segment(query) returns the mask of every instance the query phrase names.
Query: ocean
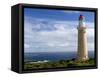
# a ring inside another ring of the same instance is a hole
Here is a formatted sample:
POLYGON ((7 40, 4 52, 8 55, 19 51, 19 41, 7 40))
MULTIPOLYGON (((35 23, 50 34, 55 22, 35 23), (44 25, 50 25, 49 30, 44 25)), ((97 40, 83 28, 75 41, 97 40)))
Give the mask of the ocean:
MULTIPOLYGON (((70 60, 77 57, 77 53, 75 52, 32 52, 34 53, 31 52, 29 53, 24 53, 24 62, 31 61, 42 61, 46 60, 49 61, 53 61, 66 60, 70 60)), ((90 58, 94 58, 94 52, 92 51, 88 53, 89 57, 90 58)))

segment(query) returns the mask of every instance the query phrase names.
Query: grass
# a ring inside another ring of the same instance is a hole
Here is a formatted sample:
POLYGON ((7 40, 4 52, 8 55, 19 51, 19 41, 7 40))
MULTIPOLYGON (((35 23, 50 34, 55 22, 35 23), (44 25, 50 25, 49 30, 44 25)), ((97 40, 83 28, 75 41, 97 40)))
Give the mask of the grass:
POLYGON ((52 62, 38 63, 30 63, 28 62, 24 63, 24 69, 37 69, 50 68, 55 68, 62 67, 67 68, 72 67, 85 66, 93 66, 95 64, 94 59, 90 58, 89 60, 85 61, 75 61, 75 59, 69 60, 61 60, 56 62, 52 62))

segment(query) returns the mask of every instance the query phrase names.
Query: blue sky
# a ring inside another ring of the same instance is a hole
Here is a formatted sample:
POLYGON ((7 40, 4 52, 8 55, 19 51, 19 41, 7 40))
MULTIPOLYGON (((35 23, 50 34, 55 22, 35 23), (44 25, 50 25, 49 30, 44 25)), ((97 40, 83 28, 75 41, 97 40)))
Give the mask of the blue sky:
POLYGON ((67 10, 55 10, 41 9, 43 10, 39 9, 25 8, 24 11, 24 20, 25 28, 24 26, 25 36, 24 34, 25 42, 24 44, 25 48, 25 52, 61 52, 65 51, 63 52, 75 51, 76 53, 77 49, 77 28, 79 21, 78 22, 79 16, 81 14, 85 16, 85 20, 87 28, 88 44, 88 50, 90 51, 94 51, 94 13, 92 12, 75 11, 69 10, 71 11, 67 10))
POLYGON ((60 10, 61 11, 57 10, 55 10, 45 9, 47 10, 43 9, 34 9, 32 8, 28 9, 30 8, 25 8, 25 14, 26 16, 30 16, 36 18, 42 18, 56 20, 68 20, 66 21, 74 20, 72 21, 77 20, 78 20, 79 15, 81 14, 85 16, 86 17, 86 21, 93 22, 94 20, 94 12, 86 12, 74 11, 60 10), (74 12, 74 13, 73 14, 73 12, 74 12), (79 12, 81 13, 78 13, 79 12))

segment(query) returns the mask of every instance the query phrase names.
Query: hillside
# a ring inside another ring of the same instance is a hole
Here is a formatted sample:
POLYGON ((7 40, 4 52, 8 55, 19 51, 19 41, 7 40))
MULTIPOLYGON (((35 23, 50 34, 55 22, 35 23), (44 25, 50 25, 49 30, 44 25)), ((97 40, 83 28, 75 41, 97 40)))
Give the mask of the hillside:
POLYGON ((94 63, 94 59, 90 58, 89 60, 85 61, 76 61, 75 59, 69 60, 62 60, 55 62, 51 62, 37 63, 31 63, 33 62, 29 63, 31 62, 26 62, 24 65, 24 69, 37 69, 48 68, 52 68, 63 67, 67 68, 72 67, 85 66, 92 66, 96 63, 94 63))

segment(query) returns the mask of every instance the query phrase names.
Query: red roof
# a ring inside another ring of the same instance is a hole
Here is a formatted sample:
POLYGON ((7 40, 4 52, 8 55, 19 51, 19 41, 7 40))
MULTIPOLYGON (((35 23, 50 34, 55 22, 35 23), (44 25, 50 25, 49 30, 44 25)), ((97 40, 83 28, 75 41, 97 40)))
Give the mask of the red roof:
POLYGON ((83 15, 80 15, 79 19, 82 19, 80 20, 84 19, 84 16, 83 15))

